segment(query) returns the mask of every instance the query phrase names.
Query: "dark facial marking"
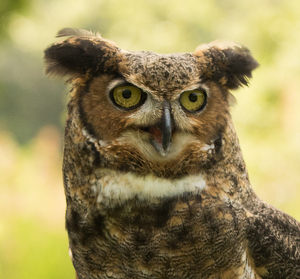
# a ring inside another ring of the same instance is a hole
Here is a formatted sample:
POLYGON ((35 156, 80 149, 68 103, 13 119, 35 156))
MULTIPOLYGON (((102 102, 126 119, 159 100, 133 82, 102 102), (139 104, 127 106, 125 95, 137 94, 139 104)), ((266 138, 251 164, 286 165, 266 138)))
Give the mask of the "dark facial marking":
POLYGON ((222 151, 222 135, 220 132, 217 136, 217 137, 214 142, 215 150, 216 154, 220 154, 222 151))
POLYGON ((82 96, 85 94, 89 94, 91 82, 90 80, 89 83, 88 81, 82 90, 81 90, 79 94, 80 94, 78 103, 79 113, 80 118, 82 122, 82 123, 87 131, 91 136, 96 137, 96 134, 91 124, 87 119, 86 114, 83 107, 82 100, 83 100, 82 96))

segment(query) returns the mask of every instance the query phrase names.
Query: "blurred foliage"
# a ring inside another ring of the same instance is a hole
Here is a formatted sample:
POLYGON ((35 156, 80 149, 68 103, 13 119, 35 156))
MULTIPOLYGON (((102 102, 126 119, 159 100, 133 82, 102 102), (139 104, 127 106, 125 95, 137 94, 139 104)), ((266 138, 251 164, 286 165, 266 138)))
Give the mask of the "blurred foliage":
POLYGON ((14 1, 2 0, 0 10, 1 36, 0 55, 0 206, 2 214, 0 220, 0 278, 74 278, 74 272, 68 254, 66 233, 64 229, 64 212, 65 204, 61 176, 62 133, 67 91, 62 82, 49 81, 43 74, 43 49, 54 41, 55 34, 63 27, 82 28, 100 32, 103 37, 113 40, 123 49, 139 50, 143 49, 166 53, 173 52, 193 52, 197 45, 218 39, 238 42, 248 47, 261 65, 255 72, 250 88, 244 88, 235 94, 239 103, 231 109, 254 189, 261 198, 300 220, 300 176, 300 53, 300 2, 296 0, 285 1, 275 0, 204 0, 200 1, 194 0, 126 0, 48 0, 14 1))
POLYGON ((8 25, 9 27, 9 20, 12 14, 16 12, 24 12, 25 10, 29 5, 30 1, 26 0, 1 0, 0 11, 0 39, 8 35, 7 30, 8 25))
POLYGON ((61 135, 57 128, 50 126, 45 126, 31 142, 25 146, 20 147, 11 134, 1 131, 0 136, 0 209, 1 213, 0 224, 0 278, 18 279, 45 278, 76 278, 68 254, 67 235, 64 231, 64 222, 65 200, 63 193, 61 174, 61 135))

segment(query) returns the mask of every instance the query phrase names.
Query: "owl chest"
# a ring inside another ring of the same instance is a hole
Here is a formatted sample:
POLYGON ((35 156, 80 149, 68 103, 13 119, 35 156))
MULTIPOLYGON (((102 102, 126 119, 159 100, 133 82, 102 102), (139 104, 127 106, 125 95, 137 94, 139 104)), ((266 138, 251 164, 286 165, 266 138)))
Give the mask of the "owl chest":
POLYGON ((219 203, 208 205, 204 205, 201 194, 187 197, 165 199, 161 203, 151 204, 143 203, 133 199, 129 201, 124 205, 104 212, 98 211, 91 214, 82 222, 83 226, 76 232, 69 232, 70 243, 74 256, 74 264, 85 265, 86 274, 96 273, 98 277, 90 277, 93 278, 118 278, 255 278, 248 264, 245 246, 245 231, 241 222, 236 220, 238 214, 228 207, 219 203), (222 277, 223 273, 231 277, 222 277), (208 277, 212 275, 216 277, 208 277))

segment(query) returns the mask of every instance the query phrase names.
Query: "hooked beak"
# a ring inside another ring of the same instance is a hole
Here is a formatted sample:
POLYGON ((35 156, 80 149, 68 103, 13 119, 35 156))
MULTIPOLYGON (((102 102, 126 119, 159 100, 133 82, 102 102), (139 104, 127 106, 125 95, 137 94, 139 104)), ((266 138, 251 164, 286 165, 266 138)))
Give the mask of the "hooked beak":
POLYGON ((171 108, 169 102, 165 101, 164 100, 163 107, 162 126, 162 146, 164 154, 165 155, 169 152, 171 144, 172 136, 172 125, 171 112, 171 108))
POLYGON ((172 137, 172 124, 171 111, 171 107, 169 102, 165 100, 163 103, 163 114, 161 120, 155 125, 151 127, 150 127, 149 131, 152 136, 151 143, 156 150, 163 156, 167 155, 170 149, 172 137))

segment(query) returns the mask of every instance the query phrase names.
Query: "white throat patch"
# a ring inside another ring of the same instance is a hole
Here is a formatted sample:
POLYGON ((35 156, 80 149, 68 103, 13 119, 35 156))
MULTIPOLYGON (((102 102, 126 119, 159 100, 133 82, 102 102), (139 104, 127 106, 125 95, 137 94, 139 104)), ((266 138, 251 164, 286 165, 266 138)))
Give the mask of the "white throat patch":
POLYGON ((107 206, 115 204, 122 204, 127 200, 136 197, 141 200, 151 200, 153 201, 158 198, 174 197, 174 196, 182 194, 186 192, 200 193, 204 188, 206 184, 204 178, 201 174, 197 175, 192 175, 179 179, 173 179, 159 178, 152 175, 147 175, 143 177, 130 173, 122 173, 117 171, 106 169, 102 169, 97 171, 96 177, 101 177, 96 180, 92 187, 93 192, 97 195, 97 202, 104 204, 107 206))

